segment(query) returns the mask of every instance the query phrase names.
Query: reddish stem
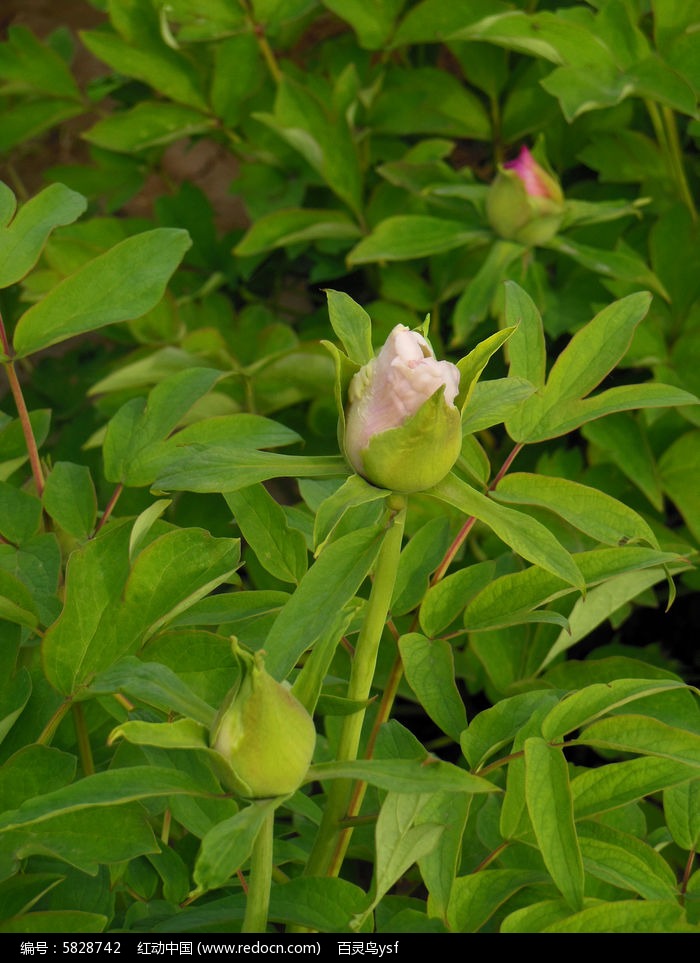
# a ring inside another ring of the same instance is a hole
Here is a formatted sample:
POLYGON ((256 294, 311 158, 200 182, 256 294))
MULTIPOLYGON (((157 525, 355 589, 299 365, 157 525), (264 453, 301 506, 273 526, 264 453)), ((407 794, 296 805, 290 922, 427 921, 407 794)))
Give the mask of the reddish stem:
POLYGON ((102 529, 109 519, 123 490, 123 484, 119 483, 116 487, 108 503, 102 516, 97 524, 92 537, 94 538, 102 529))
MULTIPOLYGON (((477 520, 475 516, 469 516, 443 558, 431 581, 431 586, 440 581, 444 576, 455 556, 477 520)), ((487 491, 493 491, 497 486, 509 469, 517 455, 523 447, 523 443, 517 443, 509 454, 498 472, 488 487, 487 491)))
POLYGON ((12 349, 8 338, 2 317, 0 314, 0 344, 7 359, 4 364, 11 392, 13 396, 24 436, 33 477, 38 496, 42 498, 44 487, 44 478, 36 442, 34 436, 28 411, 12 359, 12 349))

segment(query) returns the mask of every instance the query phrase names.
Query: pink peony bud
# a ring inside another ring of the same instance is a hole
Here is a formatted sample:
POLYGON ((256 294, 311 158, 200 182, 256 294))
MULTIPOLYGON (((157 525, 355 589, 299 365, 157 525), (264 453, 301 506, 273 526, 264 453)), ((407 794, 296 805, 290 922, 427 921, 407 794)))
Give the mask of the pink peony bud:
POLYGON ((517 158, 503 165, 505 170, 513 170, 524 184, 527 194, 532 197, 547 197, 559 201, 563 200, 561 189, 555 180, 534 159, 532 154, 526 146, 522 146, 521 150, 517 158))
POLYGON ((558 181, 536 161, 527 147, 523 146, 517 158, 505 164, 492 184, 487 197, 487 212, 491 225, 499 236, 529 245, 543 244, 555 235, 560 226, 564 210, 564 197, 558 181))
POLYGON ((454 403, 459 390, 459 369, 449 362, 436 360, 431 346, 422 335, 402 325, 396 325, 377 357, 358 371, 349 385, 345 440, 346 456, 355 470, 379 487, 405 492, 424 490, 437 484, 452 468, 460 452, 462 438, 459 412, 454 403))

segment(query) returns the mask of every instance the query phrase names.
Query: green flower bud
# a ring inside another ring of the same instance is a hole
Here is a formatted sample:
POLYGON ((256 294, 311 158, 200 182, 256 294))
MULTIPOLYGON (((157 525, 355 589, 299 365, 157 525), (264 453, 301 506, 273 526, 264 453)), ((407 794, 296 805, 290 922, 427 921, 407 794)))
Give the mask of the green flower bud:
POLYGON ((487 212, 490 224, 500 237, 531 246, 545 243, 557 233, 563 217, 565 204, 561 187, 555 178, 536 162, 527 147, 523 147, 517 159, 505 164, 490 187, 487 197, 487 212))
POLYGON ((396 325, 378 356, 358 371, 350 383, 346 415, 345 454, 355 471, 377 486, 398 492, 417 492, 431 488, 443 479, 453 466, 462 450, 461 414, 453 402, 459 391, 459 369, 448 361, 436 361, 432 348, 423 336, 403 325, 396 325))
POLYGON ((262 653, 251 656, 237 648, 236 652, 241 666, 241 676, 224 701, 211 730, 210 741, 213 748, 219 752, 230 768, 229 782, 232 790, 247 798, 264 798, 289 794, 299 788, 307 773, 315 747, 316 731, 311 716, 285 685, 277 682, 264 668, 262 653))

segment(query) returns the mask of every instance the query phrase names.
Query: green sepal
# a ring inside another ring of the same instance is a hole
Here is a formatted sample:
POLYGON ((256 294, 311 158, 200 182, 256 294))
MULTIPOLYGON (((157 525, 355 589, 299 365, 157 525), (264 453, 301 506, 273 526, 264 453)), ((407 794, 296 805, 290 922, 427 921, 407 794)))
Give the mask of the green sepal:
POLYGON ((437 485, 450 471, 460 454, 462 441, 460 412, 455 406, 444 403, 444 384, 401 426, 375 434, 361 453, 365 475, 372 484, 394 491, 407 493, 423 491, 437 485))

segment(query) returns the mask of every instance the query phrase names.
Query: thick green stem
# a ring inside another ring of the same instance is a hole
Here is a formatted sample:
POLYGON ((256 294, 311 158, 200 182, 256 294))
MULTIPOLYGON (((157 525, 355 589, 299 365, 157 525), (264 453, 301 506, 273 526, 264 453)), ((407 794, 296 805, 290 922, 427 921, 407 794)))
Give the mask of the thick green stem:
POLYGON ((646 99, 645 102, 659 146, 664 156, 671 177, 676 183, 679 196, 690 212, 693 220, 697 220, 697 212, 687 180, 683 160, 683 156, 678 134, 674 112, 666 106, 661 111, 657 105, 652 99, 646 99))
POLYGON ((248 933, 266 933, 268 916, 273 864, 273 849, 275 812, 272 808, 265 817, 254 843, 252 852, 245 914, 241 932, 248 933))
MULTIPOLYGON (((348 690, 348 699, 364 703, 368 700, 374 675, 380 640, 386 623, 398 566, 406 514, 406 498, 393 495, 390 504, 394 514, 380 550, 374 575, 374 581, 354 656, 348 690)), ((339 824, 346 815, 353 791, 353 782, 349 780, 337 780, 331 784, 322 821, 306 870, 306 875, 338 875, 352 832, 351 828, 341 829, 339 824)), ((345 717, 337 754, 338 762, 357 760, 365 714, 363 709, 345 717)))

